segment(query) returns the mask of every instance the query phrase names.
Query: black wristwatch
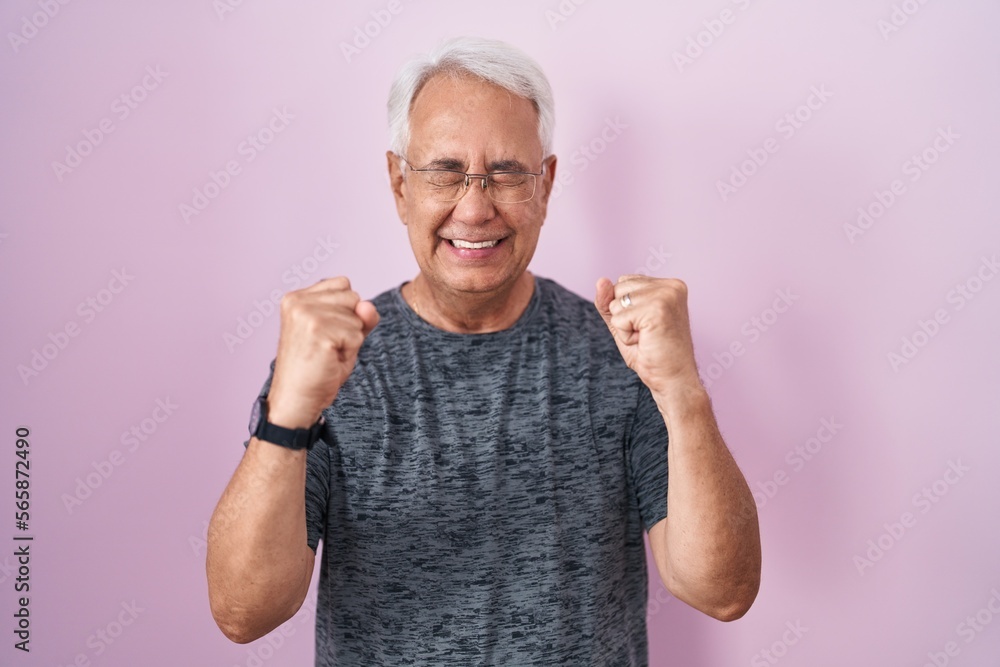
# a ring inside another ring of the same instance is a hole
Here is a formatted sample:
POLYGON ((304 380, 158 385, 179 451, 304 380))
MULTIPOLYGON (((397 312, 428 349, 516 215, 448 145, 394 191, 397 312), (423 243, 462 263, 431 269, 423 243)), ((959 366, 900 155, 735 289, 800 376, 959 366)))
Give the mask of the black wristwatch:
POLYGON ((269 423, 267 419, 268 411, 266 395, 258 398, 253 407, 249 427, 250 434, 260 440, 284 447, 296 450, 305 449, 309 451, 320 437, 324 423, 324 419, 321 415, 318 421, 310 428, 289 429, 269 423))

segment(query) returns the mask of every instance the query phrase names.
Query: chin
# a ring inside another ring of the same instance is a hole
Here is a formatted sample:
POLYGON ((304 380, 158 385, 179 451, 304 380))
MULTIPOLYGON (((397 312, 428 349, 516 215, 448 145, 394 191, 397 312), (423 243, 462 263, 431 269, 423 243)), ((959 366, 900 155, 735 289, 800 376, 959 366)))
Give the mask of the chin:
POLYGON ((446 272, 440 272, 428 275, 432 282, 452 291, 473 294, 485 294, 513 287, 524 273, 526 268, 504 266, 490 269, 457 269, 452 267, 446 272))
POLYGON ((490 275, 453 275, 445 277, 444 284, 449 288, 455 291, 462 292, 480 294, 489 293, 497 290, 512 282, 511 277, 494 273, 490 275))

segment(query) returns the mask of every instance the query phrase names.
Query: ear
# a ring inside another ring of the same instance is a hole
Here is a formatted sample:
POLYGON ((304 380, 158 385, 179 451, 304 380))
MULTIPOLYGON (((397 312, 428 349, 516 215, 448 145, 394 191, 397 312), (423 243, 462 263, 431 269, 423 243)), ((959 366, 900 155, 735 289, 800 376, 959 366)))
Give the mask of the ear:
POLYGON ((557 159, 554 154, 543 160, 544 172, 541 177, 541 188, 539 203, 543 212, 543 223, 547 209, 547 205, 552 191, 556 173, 557 159))
POLYGON ((546 164, 545 172, 542 177, 543 191, 544 196, 543 201, 547 203, 552 190, 556 174, 557 158, 554 154, 548 157, 543 164, 546 164))
POLYGON ((387 165, 390 185, 395 201, 398 215, 403 224, 407 224, 406 214, 407 208, 406 202, 407 192, 407 186, 401 166, 399 157, 392 151, 386 151, 387 165))

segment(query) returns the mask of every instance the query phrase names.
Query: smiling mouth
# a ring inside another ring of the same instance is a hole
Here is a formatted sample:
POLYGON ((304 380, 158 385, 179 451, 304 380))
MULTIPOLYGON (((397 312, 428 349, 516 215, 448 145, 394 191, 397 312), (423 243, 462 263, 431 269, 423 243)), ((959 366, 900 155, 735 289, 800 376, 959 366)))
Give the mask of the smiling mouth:
POLYGON ((496 246, 505 239, 499 239, 487 241, 476 242, 472 242, 459 239, 448 239, 448 242, 454 247, 462 249, 478 249, 491 248, 496 246))

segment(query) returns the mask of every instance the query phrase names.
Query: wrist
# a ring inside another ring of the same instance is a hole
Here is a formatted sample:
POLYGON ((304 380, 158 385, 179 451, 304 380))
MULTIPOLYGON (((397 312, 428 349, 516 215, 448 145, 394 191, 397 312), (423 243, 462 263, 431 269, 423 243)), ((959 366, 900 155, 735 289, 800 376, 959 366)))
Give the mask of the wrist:
POLYGON ((654 398, 662 408, 661 403, 665 404, 686 398, 692 398, 701 395, 707 395, 707 391, 697 371, 693 371, 663 380, 647 383, 654 398))
POLYGON ((658 410, 669 428, 671 423, 682 419, 693 412, 701 412, 707 409, 711 411, 711 403, 709 395, 703 384, 699 380, 695 382, 689 381, 671 383, 651 392, 658 410))
POLYGON ((272 387, 267 396, 268 416, 268 421, 274 425, 289 429, 308 428, 317 422, 320 417, 325 406, 316 406, 297 397, 290 397, 283 393, 280 388, 272 387))

